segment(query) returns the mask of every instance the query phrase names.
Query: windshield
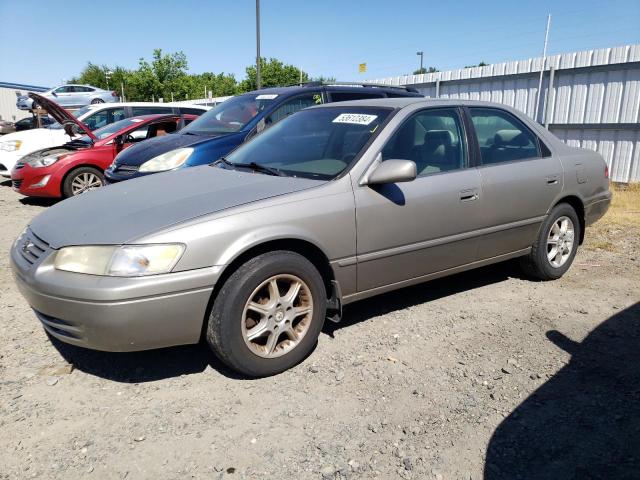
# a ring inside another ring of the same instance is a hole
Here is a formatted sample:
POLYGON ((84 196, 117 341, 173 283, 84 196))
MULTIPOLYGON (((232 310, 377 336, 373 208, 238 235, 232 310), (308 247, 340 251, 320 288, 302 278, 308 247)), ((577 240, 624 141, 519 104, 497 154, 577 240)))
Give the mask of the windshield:
POLYGON ((253 93, 230 98, 202 115, 188 126, 181 131, 184 133, 189 133, 199 135, 210 135, 236 132, 241 130, 257 115, 273 103, 278 96, 277 94, 261 94, 253 93))
MULTIPOLYGON (((92 132, 95 137, 99 140, 104 139, 116 133, 121 130, 136 124, 143 122, 145 120, 138 118, 128 118, 107 125, 96 130, 92 132)), ((84 142, 90 143, 92 141, 88 135, 84 135, 78 139, 84 142)))
MULTIPOLYGON (((91 106, 86 106, 71 112, 74 117, 78 118, 85 114, 91 110, 91 106)), ((48 128, 53 129, 61 129, 62 125, 57 122, 52 123, 48 128)))
MULTIPOLYGON (((252 163, 278 170, 283 175, 298 176, 312 178, 330 179, 341 173, 358 154, 369 140, 378 130, 393 109, 386 108, 359 107, 332 107, 314 108, 296 113, 274 125, 234 151, 225 158, 230 163, 248 165, 252 163)), ((229 169, 233 165, 225 165, 229 169)))

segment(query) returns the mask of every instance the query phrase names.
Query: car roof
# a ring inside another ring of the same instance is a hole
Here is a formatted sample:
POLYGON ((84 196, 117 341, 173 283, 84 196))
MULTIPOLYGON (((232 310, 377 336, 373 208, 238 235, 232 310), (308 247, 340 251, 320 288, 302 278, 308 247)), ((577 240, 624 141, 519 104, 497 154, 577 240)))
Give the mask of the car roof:
POLYGON ((361 92, 381 92, 399 94, 406 94, 410 99, 412 95, 415 98, 424 98, 418 92, 407 88, 394 86, 369 84, 347 83, 341 84, 337 82, 333 83, 310 82, 300 85, 296 85, 276 87, 270 87, 252 91, 246 93, 251 94, 270 94, 287 95, 301 93, 307 91, 319 91, 325 89, 336 91, 361 92))
POLYGON ((112 108, 118 106, 126 107, 143 106, 143 107, 150 106, 154 106, 178 108, 195 108, 204 111, 210 110, 213 107, 194 104, 186 104, 166 102, 165 103, 151 102, 112 102, 110 103, 100 103, 87 105, 90 111, 100 110, 106 108, 112 108))
POLYGON ((376 107, 403 108, 415 104, 424 104, 424 106, 489 106, 512 110, 507 105, 491 102, 475 100, 451 99, 434 99, 422 97, 395 97, 393 98, 384 98, 346 101, 337 103, 330 103, 314 106, 309 108, 328 108, 340 106, 376 107))

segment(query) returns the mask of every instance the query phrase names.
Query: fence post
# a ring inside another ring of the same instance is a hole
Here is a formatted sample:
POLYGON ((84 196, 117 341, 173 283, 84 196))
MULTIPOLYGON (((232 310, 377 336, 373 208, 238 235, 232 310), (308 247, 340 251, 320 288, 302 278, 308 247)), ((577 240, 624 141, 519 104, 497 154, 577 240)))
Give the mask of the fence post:
POLYGON ((549 130, 550 117, 549 110, 552 106, 551 101, 551 97, 553 90, 555 72, 555 68, 551 65, 547 91, 543 113, 543 122, 545 129, 549 130))

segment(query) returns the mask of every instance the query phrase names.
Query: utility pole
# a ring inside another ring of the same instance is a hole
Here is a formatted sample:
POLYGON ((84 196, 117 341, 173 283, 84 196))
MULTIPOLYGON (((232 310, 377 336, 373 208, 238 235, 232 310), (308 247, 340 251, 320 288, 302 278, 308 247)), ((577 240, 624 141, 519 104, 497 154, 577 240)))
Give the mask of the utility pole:
POLYGON ((423 70, 423 56, 424 52, 423 51, 419 51, 415 53, 419 56, 420 56, 420 70, 418 71, 422 72, 423 70))
POLYGON ((552 15, 548 14, 547 22, 546 26, 544 44, 543 48, 542 61, 540 72, 536 101, 534 115, 534 120, 537 121, 538 117, 538 113, 541 94, 542 84, 545 67, 549 30, 550 30, 551 16, 552 15))
POLYGON ((260 0, 256 0, 256 85, 257 89, 261 89, 261 71, 260 66, 261 62, 260 51, 260 0))

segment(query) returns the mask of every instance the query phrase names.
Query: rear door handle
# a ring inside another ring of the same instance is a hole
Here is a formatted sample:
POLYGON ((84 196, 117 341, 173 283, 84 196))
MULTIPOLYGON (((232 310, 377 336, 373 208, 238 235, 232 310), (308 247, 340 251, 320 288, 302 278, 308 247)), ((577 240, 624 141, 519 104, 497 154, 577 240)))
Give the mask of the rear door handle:
POLYGON ((474 201, 478 199, 478 190, 476 189, 466 189, 468 190, 463 190, 459 192, 459 195, 460 201, 465 202, 474 201))
POLYGON ((546 183, 549 185, 553 185, 558 184, 558 175, 551 175, 546 177, 546 183))

